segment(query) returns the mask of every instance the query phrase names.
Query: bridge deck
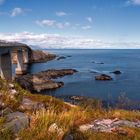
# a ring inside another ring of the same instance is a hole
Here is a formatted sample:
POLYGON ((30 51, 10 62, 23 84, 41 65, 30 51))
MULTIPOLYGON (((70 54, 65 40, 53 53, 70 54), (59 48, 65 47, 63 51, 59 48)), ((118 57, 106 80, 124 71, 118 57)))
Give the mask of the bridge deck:
POLYGON ((30 47, 25 44, 17 42, 12 42, 0 41, 0 48, 12 48, 12 49, 16 48, 14 49, 19 48, 23 48, 30 49, 30 47))

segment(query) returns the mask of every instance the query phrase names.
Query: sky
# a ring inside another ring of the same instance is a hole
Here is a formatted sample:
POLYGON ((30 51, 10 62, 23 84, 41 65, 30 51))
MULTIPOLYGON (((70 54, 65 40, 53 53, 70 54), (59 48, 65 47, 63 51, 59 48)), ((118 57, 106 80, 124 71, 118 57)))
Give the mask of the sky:
POLYGON ((45 48, 95 48, 140 48, 140 0, 0 0, 0 40, 19 41, 30 45, 39 46, 45 48))

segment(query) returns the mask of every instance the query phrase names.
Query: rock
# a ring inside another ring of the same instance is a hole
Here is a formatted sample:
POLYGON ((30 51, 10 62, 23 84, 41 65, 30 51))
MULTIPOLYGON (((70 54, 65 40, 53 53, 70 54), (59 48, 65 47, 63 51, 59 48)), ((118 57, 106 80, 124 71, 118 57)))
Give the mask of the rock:
POLYGON ((23 110, 34 111, 38 110, 46 108, 44 107, 46 106, 42 103, 33 101, 29 99, 24 97, 22 100, 21 104, 19 108, 23 110))
POLYGON ((81 125, 79 128, 80 131, 83 132, 90 130, 93 126, 92 124, 90 125, 91 124, 87 124, 85 125, 81 125))
POLYGON ((70 55, 66 56, 69 57, 73 57, 70 55))
POLYGON ((59 60, 66 59, 66 57, 65 56, 61 56, 56 59, 59 60))
POLYGON ((79 100, 79 101, 84 99, 84 97, 80 96, 73 96, 71 97, 70 98, 70 99, 75 100, 79 100))
POLYGON ((140 121, 135 122, 133 121, 124 120, 120 120, 116 118, 117 119, 108 119, 96 120, 93 122, 89 124, 81 125, 79 128, 79 130, 83 132, 85 131, 92 130, 90 131, 103 132, 107 132, 111 133, 112 132, 116 132, 123 135, 127 135, 127 131, 126 131, 123 129, 121 128, 125 127, 136 128, 140 128, 140 121))
POLYGON ((74 140, 74 137, 70 134, 65 136, 64 136, 63 140, 74 140))
POLYGON ((103 80, 104 81, 109 80, 113 80, 111 76, 104 74, 99 75, 101 76, 97 76, 96 75, 95 80, 103 80))
POLYGON ((46 62, 52 60, 56 58, 56 55, 55 54, 51 54, 45 51, 37 50, 32 50, 29 58, 31 59, 29 60, 31 64, 32 63, 36 62, 37 63, 42 62, 46 62))
POLYGON ((0 100, 0 109, 3 109, 5 107, 5 103, 4 102, 0 100))
POLYGON ((12 90, 14 88, 14 84, 10 83, 9 86, 12 90))
POLYGON ((65 84, 62 82, 56 82, 51 79, 57 79, 55 78, 62 77, 67 75, 71 75, 78 71, 71 69, 63 69, 59 70, 51 69, 52 70, 43 71, 36 74, 30 74, 19 77, 16 78, 16 80, 22 87, 31 91, 35 91, 39 92, 43 90, 46 90, 55 89, 63 86, 65 84))
POLYGON ((27 128, 29 125, 29 117, 23 113, 21 112, 13 112, 15 113, 11 113, 6 116, 6 123, 4 125, 4 129, 10 129, 12 132, 17 133, 19 132, 19 130, 27 128))
POLYGON ((11 89, 10 92, 11 95, 16 95, 17 93, 18 92, 14 89, 11 89))
POLYGON ((116 74, 117 75, 121 74, 121 71, 117 70, 112 72, 110 72, 116 74))
POLYGON ((58 135, 63 135, 64 133, 64 132, 61 128, 60 129, 56 123, 52 123, 54 124, 51 124, 48 130, 48 132, 52 133, 56 133, 57 131, 58 135))
POLYGON ((103 64, 105 63, 101 62, 92 61, 92 63, 99 64, 103 64))
POLYGON ((0 111, 0 116, 4 116, 9 115, 7 114, 14 112, 8 107, 6 107, 6 108, 0 111))
POLYGON ((119 127, 117 128, 116 128, 112 131, 121 135, 127 136, 128 135, 128 131, 127 131, 124 129, 119 127))

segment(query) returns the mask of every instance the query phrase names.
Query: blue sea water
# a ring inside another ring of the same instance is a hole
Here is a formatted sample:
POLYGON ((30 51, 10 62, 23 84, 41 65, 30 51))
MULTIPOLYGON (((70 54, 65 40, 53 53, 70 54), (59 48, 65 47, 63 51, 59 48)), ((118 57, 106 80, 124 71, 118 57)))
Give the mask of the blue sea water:
POLYGON ((64 86, 58 89, 51 91, 45 91, 45 94, 50 94, 54 96, 71 95, 80 95, 88 97, 94 97, 100 99, 107 100, 110 98, 116 100, 120 95, 125 93, 125 96, 134 101, 140 101, 140 50, 113 50, 115 49, 109 50, 94 50, 96 49, 88 50, 75 50, 59 49, 57 50, 47 50, 51 53, 53 53, 62 56, 72 56, 70 57, 66 57, 66 59, 60 60, 55 60, 45 63, 41 63, 33 64, 30 69, 31 74, 32 73, 37 73, 37 72, 45 70, 55 68, 53 69, 72 68, 78 70, 78 72, 73 75, 62 77, 64 78, 60 78, 56 79, 59 81, 63 81, 65 84, 64 86), (100 75, 97 73, 93 73, 93 71, 97 71, 101 73, 109 74, 113 77, 113 81, 96 81, 95 78, 96 75, 100 75), (119 75, 110 74, 110 72, 116 70, 120 70, 123 74, 119 75), (98 61, 99 62, 103 62, 105 64, 98 64, 98 61), (97 62, 97 63, 92 63, 93 61, 97 62))

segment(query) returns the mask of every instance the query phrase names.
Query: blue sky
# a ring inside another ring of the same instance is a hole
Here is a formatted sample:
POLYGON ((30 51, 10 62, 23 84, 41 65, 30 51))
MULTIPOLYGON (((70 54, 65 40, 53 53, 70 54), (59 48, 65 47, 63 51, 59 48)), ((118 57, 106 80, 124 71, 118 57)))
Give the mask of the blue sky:
POLYGON ((59 35, 64 42, 65 37, 74 38, 74 37, 79 38, 93 39, 92 41, 111 43, 125 43, 125 45, 129 42, 134 44, 135 43, 137 47, 139 47, 140 39, 139 40, 140 34, 140 0, 0 0, 0 35, 1 39, 11 39, 7 34, 12 35, 20 41, 21 35, 26 37, 26 39, 22 37, 21 41, 26 40, 28 35, 28 37, 33 37, 46 34, 48 40, 48 35, 54 36, 55 40, 59 35))

